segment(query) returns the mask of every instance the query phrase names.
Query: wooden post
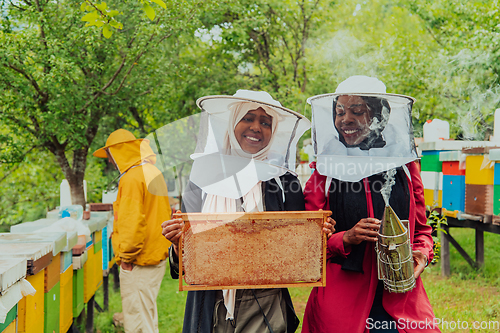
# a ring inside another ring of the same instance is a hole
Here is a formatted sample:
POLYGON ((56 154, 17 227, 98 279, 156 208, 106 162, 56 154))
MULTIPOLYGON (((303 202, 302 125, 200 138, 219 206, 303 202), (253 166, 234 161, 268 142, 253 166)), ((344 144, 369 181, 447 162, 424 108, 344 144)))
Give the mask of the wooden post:
POLYGON ((475 241, 476 259, 476 263, 478 268, 480 268, 484 266, 484 231, 476 229, 475 230, 475 241))
POLYGON ((103 277, 103 303, 104 311, 108 311, 109 307, 109 283, 108 279, 109 275, 107 275, 103 277))
MULTIPOLYGON (((451 273, 450 268, 450 253, 449 242, 444 233, 440 231, 441 249, 441 275, 445 277, 449 277, 451 273)), ((449 232, 449 228, 446 226, 442 226, 443 229, 447 232, 449 232)))
POLYGON ((88 302, 87 305, 87 309, 86 328, 86 333, 94 333, 94 296, 92 296, 88 302))

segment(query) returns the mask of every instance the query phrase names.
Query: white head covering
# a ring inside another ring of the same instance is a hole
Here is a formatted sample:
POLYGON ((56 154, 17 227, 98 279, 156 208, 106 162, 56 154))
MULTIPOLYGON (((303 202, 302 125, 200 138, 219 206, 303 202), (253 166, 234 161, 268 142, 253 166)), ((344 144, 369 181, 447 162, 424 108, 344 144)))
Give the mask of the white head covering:
POLYGON ((259 103, 247 101, 240 102, 236 102, 230 105, 229 108, 232 112, 230 116, 223 149, 224 153, 228 155, 233 155, 251 159, 262 160, 266 159, 272 145, 272 142, 278 126, 278 124, 282 117, 275 110, 268 106, 259 103), (272 124, 271 128, 272 132, 272 136, 270 142, 261 150, 255 154, 246 153, 240 146, 234 132, 236 126, 249 111, 256 110, 261 107, 268 115, 272 117, 272 124))
POLYGON ((260 181, 266 181, 289 172, 295 174, 296 145, 302 134, 310 127, 310 123, 303 115, 283 107, 266 92, 260 91, 238 90, 234 96, 207 96, 199 99, 196 104, 203 110, 196 151, 190 156, 194 161, 190 176, 190 180, 208 194, 218 195, 233 199, 241 198, 246 194, 260 181), (242 151, 234 135, 234 128, 248 111, 260 108, 264 109, 266 113, 273 117, 272 132, 272 138, 268 145, 256 154, 249 154, 242 151))
MULTIPOLYGON (((232 96, 210 96, 199 99, 197 103, 202 109, 208 113, 208 130, 200 125, 200 136, 206 134, 207 138, 199 138, 199 147, 202 152, 192 155, 194 161, 191 173, 190 180, 207 193, 202 212, 237 212, 237 199, 242 197, 242 207, 246 212, 257 211, 263 211, 261 183, 272 178, 276 178, 288 171, 293 172, 290 168, 294 169, 295 164, 290 161, 290 157, 295 158, 295 148, 297 141, 305 130, 309 129, 309 123, 305 117, 293 111, 284 108, 267 93, 241 90, 232 96), (259 108, 263 109, 272 119, 271 129, 272 136, 268 144, 254 155, 243 151, 234 133, 235 128, 248 112, 259 108), (225 126, 225 131, 218 130, 225 126), (212 152, 216 146, 218 151, 212 152), (275 156, 269 159, 273 152, 275 156), (285 129, 281 133, 278 129, 285 129)), ((226 319, 234 319, 234 313, 236 290, 223 290, 224 304, 227 310, 226 319)))
POLYGON ((375 78, 364 76, 352 76, 339 84, 335 92, 311 97, 306 101, 312 106, 312 135, 317 161, 317 169, 320 174, 344 181, 356 182, 366 177, 401 166, 418 158, 415 147, 411 117, 411 110, 415 99, 408 96, 386 93, 386 88, 382 81, 375 78), (370 125, 373 136, 377 138, 379 144, 351 147, 344 144, 343 139, 337 130, 334 123, 334 104, 339 96, 377 97, 384 106, 378 119, 374 118, 370 125))

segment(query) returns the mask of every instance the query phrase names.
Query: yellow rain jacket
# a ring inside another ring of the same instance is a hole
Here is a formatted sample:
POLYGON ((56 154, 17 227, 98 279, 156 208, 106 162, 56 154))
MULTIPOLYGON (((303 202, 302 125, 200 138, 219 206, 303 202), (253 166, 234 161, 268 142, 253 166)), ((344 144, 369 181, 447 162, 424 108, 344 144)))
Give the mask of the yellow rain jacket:
POLYGON ((169 203, 167 187, 163 176, 159 169, 155 167, 156 157, 149 145, 149 140, 135 140, 110 146, 109 151, 117 165, 122 175, 119 182, 117 198, 113 205, 114 211, 114 221, 112 243, 118 265, 122 262, 143 266, 155 265, 166 259, 170 242, 166 240, 162 234, 161 222, 171 219, 171 211, 169 203))

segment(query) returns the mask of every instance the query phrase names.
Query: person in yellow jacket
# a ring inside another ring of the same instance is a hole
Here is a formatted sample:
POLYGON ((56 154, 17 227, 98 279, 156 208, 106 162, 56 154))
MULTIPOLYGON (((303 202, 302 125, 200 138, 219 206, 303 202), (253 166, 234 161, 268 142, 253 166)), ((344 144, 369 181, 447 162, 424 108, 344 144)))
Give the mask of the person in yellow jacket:
POLYGON ((169 203, 167 186, 160 170, 155 166, 156 156, 150 147, 148 139, 136 139, 134 135, 127 130, 119 129, 109 135, 105 147, 99 149, 92 154, 97 157, 106 158, 120 171, 117 199, 113 204, 114 220, 112 243, 116 261, 120 268, 120 283, 125 332, 141 333, 155 333, 159 332, 156 300, 166 268, 166 260, 170 243, 162 235, 161 223, 171 218, 171 211, 169 203))

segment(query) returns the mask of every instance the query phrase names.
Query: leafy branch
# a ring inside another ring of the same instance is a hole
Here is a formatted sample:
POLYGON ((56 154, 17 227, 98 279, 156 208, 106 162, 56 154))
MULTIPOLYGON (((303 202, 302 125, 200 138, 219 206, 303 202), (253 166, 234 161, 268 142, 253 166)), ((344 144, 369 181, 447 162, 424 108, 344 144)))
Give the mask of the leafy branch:
POLYGON ((433 230, 432 234, 433 242, 434 259, 430 262, 435 265, 439 261, 441 245, 439 237, 437 236, 437 232, 442 232, 447 234, 447 231, 442 227, 448 225, 447 220, 445 216, 441 216, 436 210, 432 210, 429 215, 427 219, 427 224, 431 226, 433 230))
MULTIPOLYGON (((123 29, 123 25, 116 17, 122 13, 107 6, 106 2, 97 3, 92 0, 86 0, 81 3, 81 12, 89 12, 83 16, 81 20, 87 22, 85 27, 94 26, 98 28, 102 28, 102 33, 104 37, 109 39, 113 33, 113 29, 123 29)), ((142 8, 147 17, 152 21, 153 21, 157 14, 151 4, 153 2, 165 9, 167 9, 165 2, 161 0, 137 0, 142 4, 142 8)))

